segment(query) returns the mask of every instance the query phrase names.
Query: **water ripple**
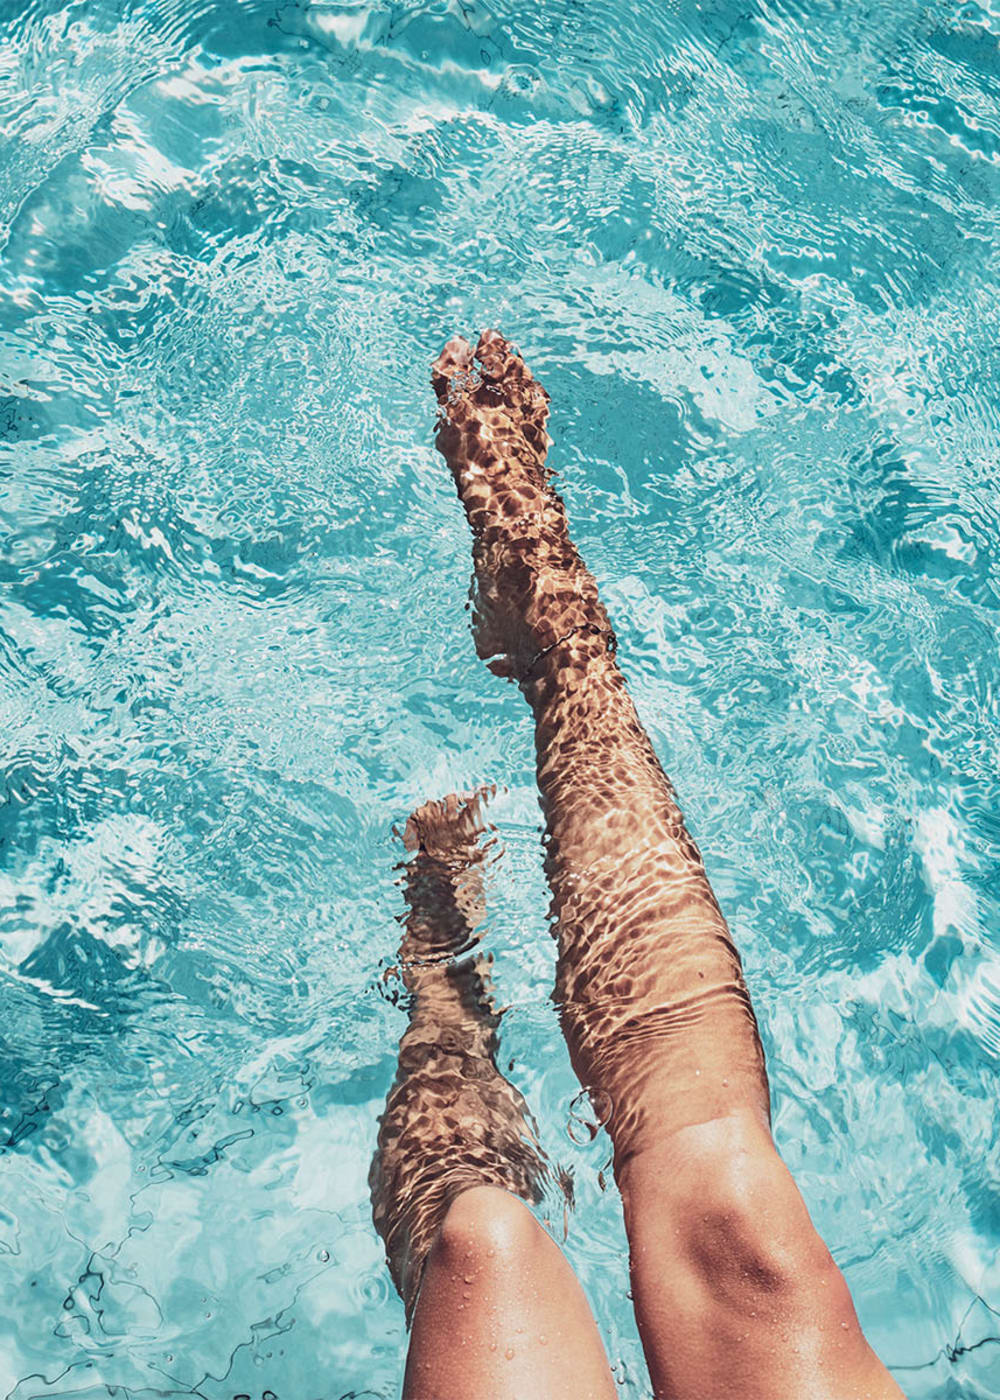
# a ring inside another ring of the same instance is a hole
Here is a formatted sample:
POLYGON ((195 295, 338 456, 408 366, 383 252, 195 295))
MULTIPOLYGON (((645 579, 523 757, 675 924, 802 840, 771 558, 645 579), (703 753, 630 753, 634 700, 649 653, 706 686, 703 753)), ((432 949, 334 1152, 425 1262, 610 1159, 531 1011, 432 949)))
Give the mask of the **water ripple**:
POLYGON ((552 392, 553 455, 580 545, 602 581, 641 710, 671 770, 744 954, 773 1069, 777 1130, 819 1225, 845 1265, 866 1327, 912 1396, 994 1394, 1000 1288, 994 1102, 1000 1043, 997 826, 1000 411, 997 406, 998 24, 988 8, 901 1, 875 11, 818 3, 441 2, 29 0, 0 16, 0 708, 0 955, 2 1394, 274 1395, 397 1393, 404 1328, 368 1218, 366 1171, 403 1017, 380 980, 399 939, 391 826, 426 797, 492 780, 510 784, 493 809, 507 854, 489 873, 487 938, 505 1003, 503 1054, 576 1198, 566 1246, 602 1318, 625 1394, 646 1394, 602 1132, 565 1135, 577 1092, 553 1014, 530 731, 514 696, 481 670, 466 631, 469 567, 465 529, 433 448, 427 361, 448 333, 501 322, 552 392))

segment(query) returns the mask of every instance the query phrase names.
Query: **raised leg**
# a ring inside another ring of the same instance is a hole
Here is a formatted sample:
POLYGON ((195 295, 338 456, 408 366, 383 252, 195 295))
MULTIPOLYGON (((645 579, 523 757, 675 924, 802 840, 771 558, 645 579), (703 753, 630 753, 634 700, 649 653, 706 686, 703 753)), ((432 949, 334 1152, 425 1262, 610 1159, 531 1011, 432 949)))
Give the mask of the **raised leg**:
POLYGON ((594 582, 570 540, 565 510, 545 471, 547 396, 500 335, 485 333, 474 356, 464 341, 451 341, 435 365, 433 380, 442 410, 438 444, 450 465, 472 528, 477 587, 476 643, 495 671, 516 678, 535 718, 539 786, 547 822, 547 866, 559 936, 557 994, 572 1060, 581 1080, 606 1107, 629 1236, 636 1313, 657 1395, 687 1400, 898 1397, 898 1390, 864 1341, 843 1279, 815 1231, 770 1136, 768 1090, 760 1041, 738 954, 667 779, 637 716, 614 657, 614 637, 594 582))
POLYGON ((523 1203, 539 1201, 545 1171, 524 1101, 496 1067, 498 1014, 491 1005, 486 961, 472 952, 482 919, 483 825, 478 798, 450 798, 423 806, 407 823, 403 841, 412 853, 402 875, 407 906, 399 972, 410 995, 410 1021, 401 1041, 398 1072, 382 1120, 371 1178, 374 1221, 386 1244, 389 1267, 406 1306, 412 1330, 403 1400, 613 1400, 615 1392, 601 1342, 584 1295, 561 1251, 523 1203))

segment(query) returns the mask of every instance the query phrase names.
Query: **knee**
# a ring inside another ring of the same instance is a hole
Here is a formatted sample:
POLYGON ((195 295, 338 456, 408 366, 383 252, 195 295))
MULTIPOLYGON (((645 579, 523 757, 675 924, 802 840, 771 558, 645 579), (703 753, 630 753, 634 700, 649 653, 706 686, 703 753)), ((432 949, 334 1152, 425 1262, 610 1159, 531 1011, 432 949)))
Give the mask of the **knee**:
POLYGON ((690 1265, 716 1295, 738 1301, 744 1297, 793 1304, 796 1296, 815 1298, 818 1284, 835 1268, 825 1246, 815 1230, 794 1184, 780 1160, 735 1159, 710 1164, 701 1182, 690 1182, 686 1198, 682 1198, 682 1241, 690 1265))
POLYGON ((503 1270, 516 1260, 522 1260, 546 1238, 542 1228, 522 1201, 502 1188, 491 1186, 476 1186, 463 1191, 450 1205, 443 1219, 434 1249, 443 1264, 456 1270, 503 1270))
POLYGON ((845 1283, 811 1221, 805 1205, 789 1173, 760 1125, 733 1117, 683 1130, 684 1139, 672 1145, 674 1154, 665 1201, 674 1262, 697 1293, 740 1313, 814 1314, 826 1300, 839 1317, 845 1307, 851 1310, 845 1283))

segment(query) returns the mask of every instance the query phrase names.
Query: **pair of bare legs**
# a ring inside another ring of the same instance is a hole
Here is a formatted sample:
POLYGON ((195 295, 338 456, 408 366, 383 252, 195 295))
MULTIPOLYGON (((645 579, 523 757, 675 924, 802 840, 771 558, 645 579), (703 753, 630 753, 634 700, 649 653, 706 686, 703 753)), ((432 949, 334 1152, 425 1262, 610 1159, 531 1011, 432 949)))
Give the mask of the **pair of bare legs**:
MULTIPOLYGON (((473 533, 477 648, 496 672, 515 678, 534 715, 540 793, 547 824, 546 864, 558 934, 557 999, 572 1061, 582 1083, 605 1103, 628 1239, 634 1306, 656 1396, 668 1400, 887 1400, 901 1393, 864 1339, 847 1289, 772 1141, 763 1055, 740 960, 672 791, 634 709, 614 656, 614 638, 594 582, 570 541, 564 508, 545 471, 547 396, 500 335, 485 333, 475 354, 463 340, 450 341, 433 369, 441 413, 438 444, 453 473, 473 533)), ((407 825, 406 916, 400 963, 412 1010, 372 1169, 374 1215, 413 1328, 403 1391, 406 1400, 612 1400, 615 1389, 598 1331, 584 1295, 561 1251, 523 1202, 539 1200, 545 1170, 525 1105, 495 1065, 497 1018, 489 997, 487 965, 474 951, 481 910, 482 819, 478 800, 452 798, 420 808, 407 825)))

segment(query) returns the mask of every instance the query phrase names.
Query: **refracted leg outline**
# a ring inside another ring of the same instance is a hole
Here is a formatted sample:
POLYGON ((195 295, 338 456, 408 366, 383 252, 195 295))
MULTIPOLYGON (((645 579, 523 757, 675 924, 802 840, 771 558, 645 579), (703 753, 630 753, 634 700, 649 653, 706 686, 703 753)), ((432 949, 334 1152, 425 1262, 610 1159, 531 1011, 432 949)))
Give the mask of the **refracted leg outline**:
POLYGON ((425 1261, 448 1206, 461 1191, 484 1185, 498 1186, 534 1204, 541 1199, 545 1169, 524 1099, 499 1071, 495 1059, 500 1018, 491 1004, 487 960, 468 949, 475 947, 482 918, 482 868, 488 853, 478 840, 484 829, 479 795, 455 796, 425 804, 410 817, 402 837, 412 857, 403 867, 402 881, 407 909, 397 971, 410 997, 409 1023, 400 1043, 397 1073, 381 1123, 370 1179, 375 1225, 385 1242, 390 1271, 411 1318, 425 1261))
POLYGON ((450 467, 473 533, 476 648, 495 672, 515 679, 534 715, 539 787, 546 820, 546 865, 560 945, 556 993, 571 1057, 582 1082, 611 1106, 610 1130, 629 1237, 636 1314, 657 1396, 700 1400, 897 1398, 900 1393, 863 1339, 845 1283, 814 1228, 770 1137, 768 1088, 760 1039, 736 948, 666 776, 637 715, 614 657, 614 635, 595 584, 570 539, 566 513, 545 466, 548 396, 500 334, 485 332, 475 352, 461 338, 449 342, 432 369, 440 410, 438 446, 450 467))
POLYGON ((482 919, 482 869, 489 850, 479 842, 484 830, 479 794, 424 804, 409 820, 402 837, 411 857, 402 874, 407 910, 398 971, 410 995, 410 1021, 401 1041, 397 1077, 387 1100, 371 1175, 374 1220, 385 1242, 390 1271, 404 1301, 412 1331, 404 1385, 405 1400, 614 1400, 615 1391, 599 1336, 584 1295, 561 1251, 523 1203, 539 1201, 546 1171, 524 1099, 497 1069, 498 1014, 491 1003, 487 960, 474 952, 482 919))

